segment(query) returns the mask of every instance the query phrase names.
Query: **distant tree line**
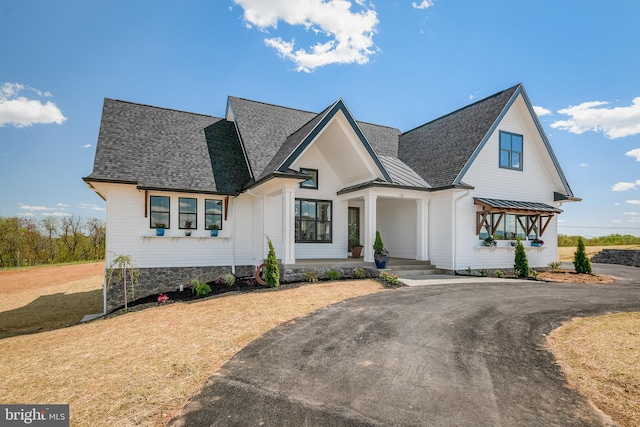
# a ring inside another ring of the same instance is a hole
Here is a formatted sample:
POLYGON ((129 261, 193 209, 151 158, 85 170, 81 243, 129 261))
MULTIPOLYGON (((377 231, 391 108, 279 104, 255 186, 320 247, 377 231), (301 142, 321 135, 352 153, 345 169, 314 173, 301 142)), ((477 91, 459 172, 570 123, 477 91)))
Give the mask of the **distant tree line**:
MULTIPOLYGON (((640 238, 632 235, 610 234, 612 235, 589 238, 583 238, 584 244, 587 246, 604 246, 627 245, 640 245, 640 238)), ((559 234, 558 237, 558 247, 576 247, 578 244, 578 240, 581 236, 570 236, 559 234)))
POLYGON ((84 219, 78 216, 58 217, 47 217, 39 221, 30 218, 20 217, 0 217, 0 268, 38 265, 82 261, 92 261, 103 260, 105 256, 105 222, 96 218, 84 219))

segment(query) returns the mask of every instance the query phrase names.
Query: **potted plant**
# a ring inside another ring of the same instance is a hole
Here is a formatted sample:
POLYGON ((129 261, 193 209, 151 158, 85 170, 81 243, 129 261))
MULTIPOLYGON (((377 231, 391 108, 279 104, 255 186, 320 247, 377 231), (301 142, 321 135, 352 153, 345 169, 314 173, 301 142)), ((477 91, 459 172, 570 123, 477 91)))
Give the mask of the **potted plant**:
POLYGON ((376 237, 373 245, 374 253, 374 260, 377 268, 382 269, 386 268, 386 265, 389 259, 389 253, 384 247, 379 231, 376 231, 376 237))
POLYGON ((208 226, 208 229, 211 230, 211 235, 212 237, 216 237, 218 236, 219 226, 216 224, 212 224, 208 226))
POLYGON ((166 228, 166 224, 162 223, 155 223, 156 233, 157 236, 164 236, 165 228, 166 228))
POLYGON ((484 239, 484 245, 488 247, 493 247, 497 245, 497 243, 496 239, 492 236, 489 236, 484 239))
POLYGON ((191 231, 192 221, 186 220, 185 223, 186 230, 185 231, 185 236, 191 236, 191 231))
POLYGON ((363 245, 359 243, 359 231, 355 225, 349 225, 349 245, 351 249, 353 259, 354 258, 358 258, 361 256, 361 252, 363 247, 363 245))
POLYGON ((531 245, 533 247, 539 247, 543 246, 544 242, 541 240, 537 238, 536 238, 532 240, 531 245))
POLYGON ((362 251, 363 247, 364 246, 359 243, 355 243, 352 247, 351 250, 353 259, 354 258, 360 258, 361 256, 362 251))

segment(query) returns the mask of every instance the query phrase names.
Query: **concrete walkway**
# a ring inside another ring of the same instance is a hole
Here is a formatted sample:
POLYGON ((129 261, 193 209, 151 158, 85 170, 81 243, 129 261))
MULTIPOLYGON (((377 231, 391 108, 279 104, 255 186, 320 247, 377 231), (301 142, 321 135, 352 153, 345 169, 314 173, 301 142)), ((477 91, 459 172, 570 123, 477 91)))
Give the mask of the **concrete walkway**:
POLYGON ((594 265, 595 273, 616 277, 612 284, 574 284, 480 279, 451 286, 451 278, 439 278, 440 284, 405 287, 353 299, 318 310, 305 317, 276 327, 243 349, 209 379, 199 394, 192 398, 170 426, 455 426, 551 426, 600 427, 613 425, 607 417, 595 410, 585 398, 567 386, 565 379, 553 357, 544 347, 546 334, 571 318, 623 311, 640 311, 640 269, 632 267, 594 265))
POLYGON ((416 279, 399 277, 400 281, 410 287, 417 286, 449 285, 455 284, 488 283, 521 283, 522 279, 496 278, 484 277, 464 276, 439 274, 435 274, 425 278, 416 279))

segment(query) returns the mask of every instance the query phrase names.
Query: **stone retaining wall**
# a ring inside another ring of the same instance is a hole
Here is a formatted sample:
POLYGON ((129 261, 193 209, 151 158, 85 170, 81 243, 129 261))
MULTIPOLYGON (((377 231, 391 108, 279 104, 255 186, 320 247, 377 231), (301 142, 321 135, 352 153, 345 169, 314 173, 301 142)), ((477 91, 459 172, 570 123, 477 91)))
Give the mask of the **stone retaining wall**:
POLYGON ((602 263, 623 265, 630 266, 640 267, 640 250, 628 250, 608 249, 604 249, 592 257, 591 262, 596 263, 602 263))
MULTIPOLYGON (((145 268, 139 269, 139 277, 133 298, 138 299, 165 292, 176 291, 180 285, 190 285, 193 279, 197 279, 202 282, 211 282, 223 275, 231 272, 231 266, 211 266, 207 267, 177 267, 145 268)), ((288 283, 304 281, 303 277, 306 272, 314 272, 320 281, 328 278, 326 273, 331 270, 339 271, 341 278, 353 278, 355 267, 340 267, 286 268, 280 263, 281 283, 288 283)), ((107 288, 107 313, 124 306, 123 286, 122 281, 118 281, 114 272, 112 279, 107 288)), ((249 265, 245 266, 236 266, 236 277, 252 277, 255 273, 255 266, 249 265)), ((371 278, 378 277, 378 271, 374 268, 363 268, 366 277, 371 278)), ((130 303, 132 299, 129 290, 128 298, 130 303)))
MULTIPOLYGON (((139 277, 134 296, 137 299, 164 292, 176 291, 180 285, 189 285, 193 279, 197 279, 203 282, 211 282, 220 276, 231 272, 231 266, 210 266, 206 267, 177 267, 143 268, 139 269, 139 277)), ((112 279, 107 288, 107 313, 124 306, 123 286, 122 281, 118 281, 114 272, 112 279)), ((236 277, 252 276, 254 272, 254 266, 236 266, 236 277)), ((129 302, 131 299, 130 290, 128 296, 129 302)))

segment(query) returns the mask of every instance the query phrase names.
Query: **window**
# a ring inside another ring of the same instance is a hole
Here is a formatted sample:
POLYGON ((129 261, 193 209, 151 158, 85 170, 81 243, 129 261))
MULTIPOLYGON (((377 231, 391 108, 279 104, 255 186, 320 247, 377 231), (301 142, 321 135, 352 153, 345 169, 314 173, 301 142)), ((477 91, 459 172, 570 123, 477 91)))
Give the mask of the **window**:
POLYGON ((523 136, 502 131, 500 131, 500 144, 499 167, 504 168, 518 170, 522 170, 523 168, 522 162, 523 154, 523 136))
POLYGON ((150 228, 159 228, 158 225, 163 224, 165 226, 161 228, 170 228, 170 198, 162 196, 150 196, 150 228))
MULTIPOLYGON (((493 235, 494 238, 498 240, 514 240, 518 239, 523 240, 527 240, 526 227, 528 223, 527 216, 525 215, 504 214, 503 219, 498 223, 493 235)), ((482 225, 479 235, 479 239, 483 240, 489 236, 489 231, 490 223, 486 223, 482 225)), ((535 235, 530 235, 529 238, 535 238, 535 235)), ((494 215, 499 216, 499 213, 494 215)))
POLYGON ((197 229, 197 198, 184 198, 180 197, 179 200, 179 229, 197 229))
POLYGON ((310 175, 309 179, 306 180, 300 183, 300 188, 313 189, 318 189, 318 169, 300 168, 300 172, 303 174, 310 175))
POLYGON ((214 200, 206 199, 205 202, 205 228, 209 229, 212 225, 217 225, 220 230, 222 229, 222 200, 214 200))
POLYGON ((296 199, 295 204, 295 238, 296 242, 309 242, 332 243, 332 232, 331 228, 332 216, 332 201, 301 199, 296 199))

